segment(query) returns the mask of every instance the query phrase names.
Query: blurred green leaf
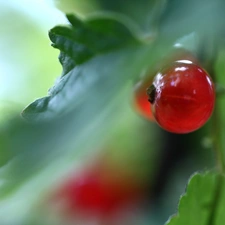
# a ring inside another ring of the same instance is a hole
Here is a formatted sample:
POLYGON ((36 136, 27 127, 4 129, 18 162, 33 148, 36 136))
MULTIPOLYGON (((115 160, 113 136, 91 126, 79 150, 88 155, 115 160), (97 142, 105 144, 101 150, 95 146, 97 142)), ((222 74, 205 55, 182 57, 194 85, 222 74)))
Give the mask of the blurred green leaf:
POLYGON ((186 192, 181 198, 179 203, 178 210, 178 214, 170 218, 166 225, 202 225, 211 224, 220 225, 224 224, 225 216, 224 211, 225 197, 224 180, 225 182, 224 176, 213 172, 207 172, 203 174, 197 173, 192 176, 188 184, 186 192))
MULTIPOLYGON (((40 24, 42 23, 29 17, 19 8, 11 6, 13 3, 2 1, 0 1, 0 50, 1 48, 0 57, 0 78, 1 82, 0 97, 0 120, 2 124, 10 117, 21 110, 38 96, 43 96, 60 70, 60 66, 57 62, 57 52, 53 49, 49 47, 49 40, 46 34, 46 32, 40 24), (44 53, 45 57, 39 57, 44 53)), ((52 26, 47 17, 46 19, 46 26, 52 26)))
MULTIPOLYGON (((127 90, 127 85, 129 81, 138 76, 147 67, 154 65, 157 54, 157 48, 161 49, 163 45, 150 45, 142 44, 137 41, 126 31, 121 33, 121 39, 119 39, 119 34, 111 34, 107 28, 101 28, 100 23, 92 21, 88 24, 93 24, 93 30, 96 29, 97 36, 103 32, 106 43, 97 45, 102 52, 99 53, 91 58, 85 58, 82 64, 71 67, 76 64, 73 58, 69 57, 63 61, 61 57, 62 65, 66 68, 54 87, 50 90, 50 94, 47 97, 37 100, 25 109, 23 116, 31 121, 35 121, 38 123, 28 123, 20 119, 16 119, 13 123, 8 124, 5 133, 10 141, 10 147, 1 150, 2 155, 7 158, 3 160, 2 165, 11 159, 9 166, 1 173, 1 177, 5 180, 4 184, 0 187, 2 197, 17 189, 23 182, 37 174, 52 161, 63 160, 68 161, 76 157, 78 153, 97 143, 101 143, 108 134, 107 130, 116 125, 115 120, 120 114, 121 105, 125 105, 123 101, 128 101, 127 90), (113 45, 118 42, 115 51, 107 43, 107 39, 113 45), (13 155, 7 156, 10 148, 13 155), (155 52, 153 56, 151 50, 154 46, 155 52), (72 60, 75 64, 70 64, 72 60)), ((118 29, 127 29, 122 25, 110 20, 109 24, 117 27, 114 31, 118 29)), ((77 23, 84 24, 79 21, 73 18, 77 23)), ((106 20, 103 20, 103 26, 105 27, 106 20)), ((79 43, 75 37, 74 43, 79 43)), ((60 165, 57 170, 61 169, 60 165)), ((78 57, 79 51, 76 56, 78 57)))
POLYGON ((97 0, 85 0, 81 1, 79 0, 61 0, 63 1, 56 0, 55 3, 56 7, 65 13, 72 13, 76 12, 77 14, 81 14, 82 16, 92 12, 95 11, 99 10, 99 7, 97 3, 97 0))
POLYGON ((77 14, 81 14, 85 16, 89 16, 102 13, 114 15, 120 17, 126 18, 127 21, 130 21, 137 30, 145 35, 153 34, 157 31, 158 27, 158 23, 162 13, 166 4, 166 0, 138 0, 140 1, 132 0, 122 0, 124 1, 116 0, 112 1, 104 0, 88 0, 82 1, 72 0, 56 1, 56 5, 62 10, 67 13, 71 13, 72 12, 77 14))
POLYGON ((225 59, 225 44, 224 40, 217 43, 218 45, 218 54, 216 58, 214 59, 216 60, 215 67, 215 76, 217 87, 216 85, 217 90, 216 105, 216 111, 214 125, 212 134, 214 143, 216 140, 218 145, 222 153, 221 157, 223 157, 223 162, 225 159, 225 141, 224 137, 225 129, 225 113, 224 115, 225 107, 225 97, 224 93, 225 81, 225 63, 224 65, 225 59))
POLYGON ((122 1, 118 0, 111 1, 105 0, 98 0, 100 7, 107 12, 114 12, 122 14, 126 16, 136 24, 137 24, 142 33, 149 34, 151 34, 157 32, 158 30, 159 21, 163 13, 164 9, 166 5, 166 0, 138 0, 140 1, 132 0, 126 0, 122 1))
POLYGON ((118 0, 112 1, 104 0, 86 1, 82 4, 75 0, 69 0, 65 1, 60 1, 56 3, 59 5, 69 5, 66 12, 80 13, 79 7, 81 4, 81 11, 86 11, 84 15, 89 15, 96 14, 102 11, 109 14, 114 13, 125 17, 133 23, 140 33, 149 34, 165 35, 169 38, 174 37, 178 38, 186 34, 194 32, 199 33, 201 37, 222 35, 224 32, 224 28, 225 24, 224 19, 225 4, 223 0, 217 0, 213 1, 209 0, 189 0, 191 1, 183 0, 128 0, 122 1, 118 0))
POLYGON ((205 38, 209 36, 214 36, 216 37, 221 36, 224 31, 225 22, 224 20, 225 2, 222 0, 213 0, 215 1, 207 0, 188 0, 190 1, 184 0, 168 0, 163 15, 162 15, 159 29, 160 31, 160 35, 167 35, 167 39, 174 36, 178 37, 191 32, 197 32, 201 37, 205 38))

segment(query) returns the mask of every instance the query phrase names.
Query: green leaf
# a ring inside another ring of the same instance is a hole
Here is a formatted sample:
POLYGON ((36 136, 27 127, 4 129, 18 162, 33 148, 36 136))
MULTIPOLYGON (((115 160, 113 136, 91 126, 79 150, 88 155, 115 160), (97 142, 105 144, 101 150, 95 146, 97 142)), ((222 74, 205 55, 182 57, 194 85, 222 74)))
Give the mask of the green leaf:
POLYGON ((53 44, 51 45, 61 51, 60 60, 61 64, 66 68, 64 72, 67 73, 74 65, 81 64, 94 56, 94 55, 101 54, 108 51, 118 49, 122 47, 128 46, 137 42, 128 29, 121 23, 113 19, 109 18, 98 18, 90 20, 82 21, 73 15, 70 14, 66 16, 72 26, 68 26, 70 27, 57 26, 49 31, 49 36, 53 44))
MULTIPOLYGON (((104 65, 106 57, 101 59, 101 55, 106 54, 107 56, 110 51, 117 55, 120 49, 125 49, 129 47, 140 46, 140 43, 136 40, 128 29, 122 24, 115 20, 106 18, 95 19, 83 22, 74 16, 70 15, 66 15, 72 26, 68 27, 61 27, 57 26, 50 31, 49 35, 54 47, 60 49, 60 54, 59 59, 63 67, 63 73, 54 86, 54 87, 49 90, 49 96, 37 100, 27 107, 22 113, 23 117, 33 120, 43 117, 50 118, 54 115, 63 113, 70 111, 71 107, 68 107, 68 103, 71 106, 77 106, 83 100, 83 96, 88 92, 94 93, 94 89, 100 81, 100 77, 93 74, 97 71, 101 71, 95 66, 99 63, 91 63, 91 69, 88 65, 84 67, 78 65, 83 64, 95 57, 99 57, 97 61, 102 59, 102 64, 104 65)), ((118 58, 115 62, 119 64, 118 58)), ((116 78, 117 82, 119 78, 114 76, 116 78)), ((111 71, 103 71, 107 73, 111 71)))
POLYGON ((171 217, 166 225, 212 225, 220 225, 224 224, 225 218, 224 210, 225 198, 225 180, 223 176, 215 172, 207 172, 203 174, 197 173, 192 176, 188 184, 186 192, 181 198, 179 203, 178 210, 178 214, 171 217))
MULTIPOLYGON (((75 59, 79 56, 79 52, 75 52, 76 58, 71 58, 67 53, 62 50, 64 57, 61 61, 64 69, 62 76, 59 78, 54 87, 49 90, 49 96, 37 100, 25 109, 22 115, 29 121, 35 121, 38 123, 28 123, 20 121, 18 127, 8 127, 7 134, 11 141, 10 145, 13 152, 12 159, 9 166, 0 176, 7 180, 0 188, 1 196, 8 194, 17 189, 22 183, 41 171, 50 162, 60 160, 68 161, 74 158, 85 149, 89 149, 91 145, 100 144, 107 136, 107 130, 111 129, 117 118, 124 102, 129 102, 130 94, 124 95, 125 90, 127 94, 127 84, 134 78, 140 75, 143 70, 150 65, 154 65, 154 60, 157 54, 151 55, 151 49, 153 46, 141 44, 134 39, 131 35, 125 38, 126 31, 122 33, 121 41, 119 38, 120 34, 110 34, 110 31, 105 28, 107 20, 101 20, 104 27, 99 27, 100 23, 91 21, 89 24, 94 24, 92 30, 101 30, 105 30, 105 41, 109 39, 109 44, 118 37, 116 48, 109 51, 111 47, 106 44, 98 44, 100 52, 78 65, 75 59)), ((7 156, 8 148, 2 150, 2 154, 7 156)), ((119 23, 110 21, 111 27, 119 23)), ((81 24, 81 31, 87 23, 81 24)), ((62 39, 56 35, 56 40, 62 39)), ((76 37, 73 42, 78 43, 76 37)), ((103 38, 98 42, 104 42, 103 38)))

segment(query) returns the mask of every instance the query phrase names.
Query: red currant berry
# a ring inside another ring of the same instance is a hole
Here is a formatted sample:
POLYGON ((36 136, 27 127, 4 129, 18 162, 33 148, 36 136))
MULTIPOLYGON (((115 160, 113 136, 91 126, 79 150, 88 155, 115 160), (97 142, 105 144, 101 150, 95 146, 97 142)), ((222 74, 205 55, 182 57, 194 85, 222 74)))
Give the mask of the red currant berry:
POLYGON ((176 133, 188 133, 196 130, 205 124, 213 112, 215 100, 215 92, 213 82, 207 72, 197 65, 187 60, 181 60, 175 62, 171 65, 158 73, 154 79, 153 84, 148 90, 149 101, 152 103, 152 109, 156 120, 161 127, 168 131, 176 133))
POLYGON ((152 113, 151 108, 149 105, 148 98, 148 96, 146 92, 148 87, 152 84, 153 79, 151 76, 150 78, 143 80, 136 84, 134 90, 134 105, 137 112, 142 116, 147 119, 151 121, 154 121, 154 117, 152 113))
MULTIPOLYGON (((155 120, 150 106, 149 107, 148 96, 146 92, 148 87, 153 83, 153 76, 148 76, 142 80, 135 85, 134 92, 134 106, 137 112, 142 116, 148 120, 153 121, 155 120)), ((162 63, 166 64, 179 60, 187 60, 191 61, 195 63, 198 63, 197 59, 196 59, 192 53, 182 48, 177 48, 167 57, 164 58, 161 63, 160 63, 155 67, 159 68, 162 63)))

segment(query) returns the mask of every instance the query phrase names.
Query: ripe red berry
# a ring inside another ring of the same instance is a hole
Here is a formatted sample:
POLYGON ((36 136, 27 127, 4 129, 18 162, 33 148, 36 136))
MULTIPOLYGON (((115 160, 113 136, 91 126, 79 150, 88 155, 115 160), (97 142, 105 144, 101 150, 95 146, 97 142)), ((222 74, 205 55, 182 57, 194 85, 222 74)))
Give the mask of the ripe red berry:
POLYGON ((215 92, 213 82, 207 72, 197 65, 187 60, 181 60, 175 62, 158 73, 154 79, 153 84, 148 90, 149 100, 152 105, 152 109, 156 120, 161 127, 168 131, 176 133, 188 133, 196 130, 205 124, 213 112, 215 100, 215 92))
POLYGON ((153 78, 151 77, 143 80, 142 80, 135 85, 134 92, 134 105, 137 112, 142 116, 147 119, 151 121, 154 121, 154 117, 152 113, 151 108, 148 101, 148 96, 146 92, 148 87, 152 84, 153 78))
MULTIPOLYGON (((153 82, 153 76, 147 76, 135 85, 134 92, 134 105, 137 112, 142 116, 148 120, 153 121, 155 121, 152 111, 152 110, 150 106, 149 107, 148 96, 146 92, 148 88, 153 82)), ((166 64, 179 60, 188 60, 193 62, 196 63, 198 62, 194 55, 190 52, 182 48, 177 48, 168 56, 170 57, 166 57, 155 67, 159 68, 162 63, 166 64)), ((151 74, 153 74, 152 71, 151 74)))

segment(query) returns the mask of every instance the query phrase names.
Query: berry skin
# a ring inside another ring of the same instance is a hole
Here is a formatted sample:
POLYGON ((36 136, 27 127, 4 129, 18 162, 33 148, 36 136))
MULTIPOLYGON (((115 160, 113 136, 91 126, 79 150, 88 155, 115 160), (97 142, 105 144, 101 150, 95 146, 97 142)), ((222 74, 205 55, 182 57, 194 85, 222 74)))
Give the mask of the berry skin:
POLYGON ((207 72, 197 65, 187 60, 181 60, 175 62, 157 74, 153 81, 153 85, 149 87, 148 91, 149 100, 151 103, 154 116, 159 125, 166 130, 175 133, 188 133, 196 130, 205 124, 213 112, 215 100, 215 92, 213 82, 207 72))
POLYGON ((146 92, 148 87, 152 84, 153 80, 153 79, 151 76, 150 78, 142 80, 135 85, 134 92, 134 105, 137 112, 142 116, 148 120, 153 121, 154 121, 154 117, 152 113, 151 108, 149 105, 148 98, 148 96, 146 92))

